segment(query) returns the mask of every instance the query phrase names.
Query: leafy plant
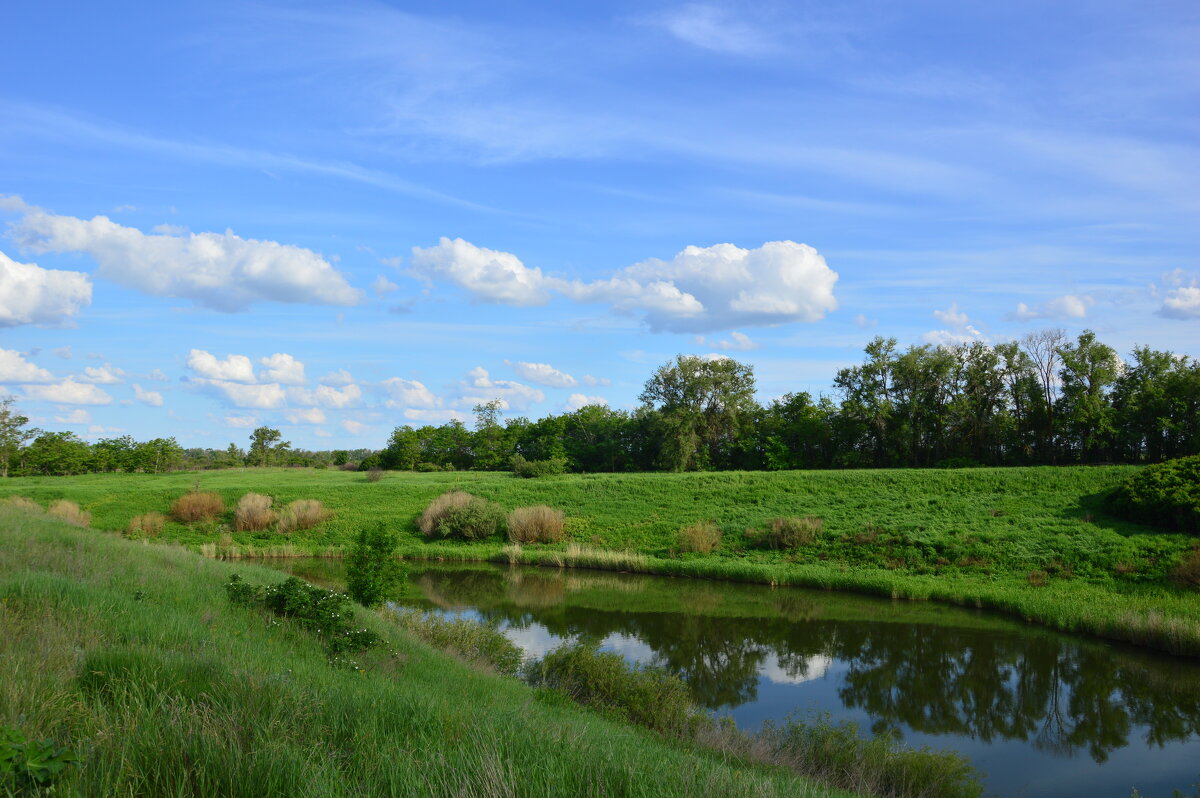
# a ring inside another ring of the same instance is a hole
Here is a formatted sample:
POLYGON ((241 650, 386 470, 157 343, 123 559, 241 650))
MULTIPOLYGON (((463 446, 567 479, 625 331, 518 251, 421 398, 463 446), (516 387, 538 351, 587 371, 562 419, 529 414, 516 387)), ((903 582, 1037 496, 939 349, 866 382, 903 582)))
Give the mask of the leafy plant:
POLYGON ((485 499, 460 491, 450 491, 438 497, 427 507, 418 520, 418 525, 423 534, 432 537, 459 537, 469 540, 480 540, 496 535, 505 523, 505 514, 500 506, 485 499))
POLYGON ((70 749, 56 745, 53 740, 30 740, 19 728, 8 726, 0 727, 0 785, 11 785, 18 794, 23 791, 48 787, 61 776, 66 769, 77 764, 80 760, 70 749))
POLYGON ((252 585, 243 581, 239 575, 233 574, 225 587, 231 601, 238 604, 266 609, 275 615, 287 618, 322 639, 331 658, 336 658, 347 653, 361 651, 378 645, 381 641, 378 635, 368 629, 351 627, 350 620, 353 616, 350 606, 350 599, 347 595, 313 586, 296 577, 291 577, 281 583, 263 586, 252 585))
POLYGON ((1124 481, 1109 493, 1105 501, 1106 509, 1115 515, 1128 519, 1193 533, 1200 534, 1200 454, 1145 467, 1124 481))
POLYGON ((393 532, 389 532, 382 523, 372 528, 364 529, 359 532, 346 558, 346 581, 348 594, 357 602, 368 607, 377 606, 393 596, 404 573, 402 566, 395 560, 395 553, 398 546, 398 536, 393 532))

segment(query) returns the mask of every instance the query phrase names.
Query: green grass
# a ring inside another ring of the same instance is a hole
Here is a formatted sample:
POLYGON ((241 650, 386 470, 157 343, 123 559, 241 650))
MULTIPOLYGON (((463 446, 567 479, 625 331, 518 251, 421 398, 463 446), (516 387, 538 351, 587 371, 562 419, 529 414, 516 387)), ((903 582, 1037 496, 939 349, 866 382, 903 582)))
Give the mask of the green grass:
POLYGON ((270 469, 159 475, 92 475, 70 478, 20 478, 0 482, 0 495, 26 495, 45 505, 58 497, 78 501, 101 529, 122 529, 132 516, 152 510, 166 511, 172 500, 195 485, 221 493, 230 505, 247 490, 270 494, 281 504, 300 498, 319 498, 336 516, 318 528, 286 536, 275 533, 230 533, 219 526, 169 524, 161 537, 229 556, 273 554, 336 554, 362 526, 382 521, 398 531, 404 556, 464 560, 477 559, 641 571, 671 575, 808 586, 992 608, 1062 630, 1085 632, 1189 655, 1200 655, 1200 595, 1176 587, 1168 578, 1171 568, 1195 543, 1195 539, 1111 518, 1101 511, 1102 494, 1137 469, 1130 467, 1042 467, 1038 468, 595 475, 569 475, 523 481, 502 473, 388 474, 377 484, 354 472, 270 469), (427 542, 416 530, 414 519, 437 494, 458 488, 495 501, 506 509, 544 503, 567 512, 567 540, 562 544, 509 547, 500 539, 475 543, 427 542), (825 520, 814 542, 794 550, 768 550, 755 546, 756 534, 776 517, 811 516, 825 520), (713 521, 723 532, 721 546, 710 555, 676 552, 679 528, 700 521, 713 521))
POLYGON ((56 795, 277 796, 444 795, 498 796, 847 795, 815 786, 780 768, 753 765, 737 755, 721 754, 612 722, 545 691, 535 691, 517 681, 480 672, 410 637, 379 614, 357 610, 357 621, 382 636, 386 644, 357 656, 361 671, 332 667, 319 640, 301 627, 229 601, 223 586, 236 571, 252 582, 278 581, 277 574, 250 564, 208 560, 178 547, 144 545, 0 507, 0 724, 72 748, 82 763, 65 771, 56 795))

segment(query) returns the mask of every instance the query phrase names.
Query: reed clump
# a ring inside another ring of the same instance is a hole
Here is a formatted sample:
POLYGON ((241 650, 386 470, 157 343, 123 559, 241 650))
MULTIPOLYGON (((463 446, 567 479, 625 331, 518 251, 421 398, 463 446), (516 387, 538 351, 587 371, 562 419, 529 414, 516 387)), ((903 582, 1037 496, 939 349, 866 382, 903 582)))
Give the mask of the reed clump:
POLYGON ((272 508, 272 500, 270 496, 254 493, 247 493, 241 497, 235 510, 234 526, 237 531, 259 531, 267 529, 276 519, 276 515, 272 508))
POLYGON ((280 533, 289 534, 294 531, 309 529, 316 526, 332 517, 333 513, 324 507, 319 500, 309 499, 301 499, 289 503, 279 514, 277 529, 280 533))
POLYGON ((162 513, 152 511, 132 517, 126 529, 126 536, 134 538, 155 538, 164 530, 166 518, 162 513))
POLYGON ((685 526, 679 530, 677 541, 679 549, 684 552, 709 553, 714 551, 720 546, 722 535, 721 531, 717 525, 710 521, 701 521, 685 526))
POLYGON ((762 537, 762 541, 768 548, 777 549, 794 549, 814 543, 824 528, 824 520, 818 517, 807 516, 803 517, 782 517, 773 519, 762 537))
POLYGON ((481 540, 496 535, 505 523, 505 514, 498 504, 458 490, 445 493, 434 499, 421 514, 417 523, 420 530, 426 537, 458 537, 468 540, 481 540))
POLYGON ((214 492, 192 491, 177 499, 171 504, 171 514, 178 520, 185 523, 189 523, 201 521, 212 521, 225 512, 224 501, 220 495, 214 492))
POLYGON ((544 505, 515 508, 507 517, 508 538, 512 543, 559 543, 565 538, 565 514, 560 510, 544 505))
POLYGON ((43 512, 43 507, 28 497, 22 496, 10 496, 3 500, 2 505, 7 508, 21 512, 30 513, 39 513, 43 512))
POLYGON ((47 512, 50 516, 79 527, 88 527, 91 522, 91 513, 82 510, 76 502, 61 499, 53 502, 49 505, 47 512))

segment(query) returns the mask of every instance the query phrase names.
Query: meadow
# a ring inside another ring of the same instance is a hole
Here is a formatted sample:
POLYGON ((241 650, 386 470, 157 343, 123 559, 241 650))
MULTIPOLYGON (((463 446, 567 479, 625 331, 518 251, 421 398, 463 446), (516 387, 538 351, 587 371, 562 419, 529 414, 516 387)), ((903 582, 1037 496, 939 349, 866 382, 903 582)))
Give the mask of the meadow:
MULTIPOLYGON (((845 797, 850 793, 820 787, 781 768, 759 766, 730 753, 718 753, 617 722, 580 708, 559 694, 486 672, 428 646, 376 613, 354 609, 354 622, 380 635, 384 644, 356 656, 354 667, 335 667, 314 636, 292 623, 228 601, 224 585, 236 571, 250 583, 278 582, 278 574, 245 562, 233 563, 203 558, 178 546, 145 546, 7 506, 0 511, 0 728, 48 742, 47 760, 63 763, 55 795, 294 796, 408 795, 533 796, 786 795, 845 797)), ((0 791, 12 794, 13 784, 0 779, 0 791)), ((17 782, 17 794, 35 792, 17 782)))
POLYGON ((1200 595, 1173 582, 1172 572, 1195 548, 1195 538, 1110 518, 1101 510, 1102 495, 1135 470, 1132 466, 936 470, 932 469, 567 475, 522 480, 505 473, 467 472, 427 473, 386 472, 378 482, 363 473, 307 469, 246 469, 154 475, 89 475, 67 478, 16 478, 0 482, 0 495, 28 496, 42 505, 67 498, 91 513, 94 528, 122 531, 135 514, 168 511, 173 500, 192 490, 218 492, 229 509, 246 491, 270 495, 278 508, 297 499, 318 499, 334 516, 315 528, 283 534, 271 529, 252 532, 231 531, 229 510, 215 521, 184 524, 169 519, 157 539, 182 543, 220 557, 302 554, 337 556, 361 527, 381 522, 401 535, 403 556, 428 559, 504 561, 636 571, 680 576, 818 587, 990 608, 1058 629, 1119 639, 1183 655, 1200 655, 1200 595), (513 546, 500 538, 481 542, 429 541, 420 534, 414 520, 433 499, 448 490, 463 490, 499 503, 506 510, 543 503, 567 512, 565 542, 513 546), (820 519, 811 538, 793 548, 765 548, 762 533, 780 516, 820 519), (709 521, 721 534, 717 547, 709 553, 684 552, 680 545, 680 528, 709 521))

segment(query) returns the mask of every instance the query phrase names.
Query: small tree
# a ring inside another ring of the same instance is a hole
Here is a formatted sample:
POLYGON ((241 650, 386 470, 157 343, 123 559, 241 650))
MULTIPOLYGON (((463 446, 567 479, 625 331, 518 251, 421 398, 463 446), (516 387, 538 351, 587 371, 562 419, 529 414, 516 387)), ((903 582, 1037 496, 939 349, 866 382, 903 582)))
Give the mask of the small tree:
POLYGON ((395 594, 399 583, 404 574, 404 568, 394 559, 399 537, 393 532, 389 532, 382 523, 374 527, 361 530, 357 536, 347 558, 347 591, 354 600, 367 607, 377 606, 395 594))
POLYGON ((286 441, 280 442, 282 435, 279 430, 263 426, 254 430, 250 437, 251 443, 248 460, 252 465, 267 466, 287 451, 292 444, 286 441))
POLYGON ((0 477, 8 477, 10 461, 16 457, 24 446, 26 442, 40 434, 40 430, 27 428, 29 421, 28 417, 21 415, 13 406, 13 397, 6 397, 0 400, 0 477))

